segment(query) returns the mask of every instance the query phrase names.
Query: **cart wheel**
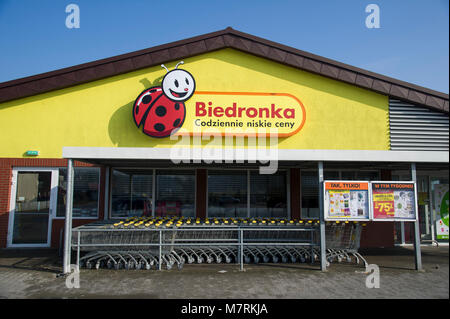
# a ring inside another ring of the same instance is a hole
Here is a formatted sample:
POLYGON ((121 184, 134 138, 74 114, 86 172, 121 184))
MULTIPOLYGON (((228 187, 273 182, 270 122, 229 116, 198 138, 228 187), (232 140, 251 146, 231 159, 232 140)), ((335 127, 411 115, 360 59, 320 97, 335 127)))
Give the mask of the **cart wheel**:
POLYGON ((270 259, 268 256, 264 256, 263 258, 263 262, 265 263, 269 263, 270 259))
POLYGON ((182 270, 182 269, 184 265, 184 263, 179 263, 177 266, 178 270, 182 270))
POLYGON ((249 264, 251 260, 250 259, 248 256, 244 256, 244 263, 249 264))
POLYGON ((254 263, 258 264, 260 262, 260 258, 256 256, 254 258, 254 263))
POLYGON ((287 263, 288 261, 287 257, 283 256, 282 257, 282 263, 287 263))
POLYGON ((231 258, 227 256, 225 259, 225 262, 228 263, 226 264, 231 263, 231 258))
POLYGON ((88 269, 92 269, 92 263, 91 262, 87 262, 86 265, 86 266, 88 269))
POLYGON ((291 262, 294 263, 298 262, 297 261, 297 258, 293 256, 291 258, 291 262))

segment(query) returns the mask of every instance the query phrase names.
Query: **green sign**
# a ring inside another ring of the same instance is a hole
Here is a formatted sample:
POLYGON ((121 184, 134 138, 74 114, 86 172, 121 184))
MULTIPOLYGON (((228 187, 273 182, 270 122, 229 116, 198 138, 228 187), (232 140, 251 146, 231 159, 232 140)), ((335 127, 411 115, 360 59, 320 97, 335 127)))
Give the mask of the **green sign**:
POLYGON ((436 231, 437 239, 449 239, 449 188, 448 184, 439 184, 434 186, 435 204, 435 209, 437 214, 436 227, 436 231))

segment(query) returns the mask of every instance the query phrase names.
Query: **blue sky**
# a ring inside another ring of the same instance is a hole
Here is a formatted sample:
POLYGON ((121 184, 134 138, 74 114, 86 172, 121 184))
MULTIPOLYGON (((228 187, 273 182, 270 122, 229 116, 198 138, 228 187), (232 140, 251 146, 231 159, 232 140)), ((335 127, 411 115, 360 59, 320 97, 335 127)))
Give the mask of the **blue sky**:
POLYGON ((400 0, 374 1, 350 0, 346 1, 330 0, 315 1, 285 0, 272 1, 258 0, 184 0, 157 1, 81 0, 41 0, 37 1, 15 0, 0 0, 0 82, 32 75, 150 47, 230 27, 235 29, 345 63, 443 92, 449 93, 449 0, 400 0), (366 15, 365 8, 370 2, 380 6, 380 29, 368 29, 365 25, 366 15), (80 9, 80 29, 68 29, 65 25, 66 16, 65 7, 71 3, 77 4, 80 9))

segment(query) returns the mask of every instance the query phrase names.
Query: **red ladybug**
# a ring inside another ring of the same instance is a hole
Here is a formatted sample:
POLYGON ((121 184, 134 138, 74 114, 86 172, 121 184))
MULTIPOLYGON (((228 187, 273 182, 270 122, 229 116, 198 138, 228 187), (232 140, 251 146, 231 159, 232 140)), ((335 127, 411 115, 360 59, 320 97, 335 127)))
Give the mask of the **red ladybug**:
POLYGON ((195 90, 195 81, 192 75, 188 72, 177 68, 179 64, 183 64, 183 60, 175 66, 174 70, 170 71, 163 65, 162 65, 168 72, 163 79, 161 87, 154 87, 144 90, 137 98, 134 104, 133 111, 133 118, 138 128, 143 124, 143 132, 152 137, 160 138, 167 137, 176 132, 184 123, 186 112, 184 102, 191 97, 195 90))

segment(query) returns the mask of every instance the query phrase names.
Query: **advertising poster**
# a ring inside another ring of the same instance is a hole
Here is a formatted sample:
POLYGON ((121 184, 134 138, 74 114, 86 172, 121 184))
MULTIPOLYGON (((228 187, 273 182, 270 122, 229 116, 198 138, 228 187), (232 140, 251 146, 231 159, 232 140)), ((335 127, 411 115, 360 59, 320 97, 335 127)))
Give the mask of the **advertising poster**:
POLYGON ((369 220, 369 191, 368 182, 348 181, 324 181, 324 196, 325 204, 324 202, 325 220, 369 220))
POLYGON ((416 221, 416 201, 415 182, 371 182, 372 194, 372 202, 373 220, 391 220, 416 221))
POLYGON ((438 184, 434 186, 434 192, 435 206, 434 204, 436 215, 436 233, 437 239, 449 239, 449 184, 438 184))

